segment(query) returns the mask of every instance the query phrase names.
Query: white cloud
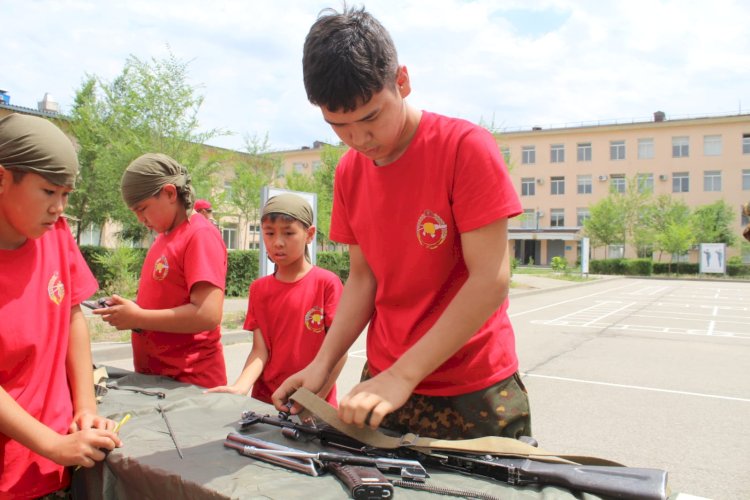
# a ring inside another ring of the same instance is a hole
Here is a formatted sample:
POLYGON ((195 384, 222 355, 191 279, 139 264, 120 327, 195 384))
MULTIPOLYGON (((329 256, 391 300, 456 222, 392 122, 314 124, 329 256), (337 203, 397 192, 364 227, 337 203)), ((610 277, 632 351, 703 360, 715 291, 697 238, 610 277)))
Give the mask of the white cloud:
MULTIPOLYGON (((669 116, 731 112, 750 107, 750 40, 744 27, 750 8, 740 1, 719 0, 715 2, 555 0, 540 1, 442 0, 372 0, 365 5, 389 29, 410 72, 414 92, 409 100, 417 107, 509 128, 615 119, 647 118, 659 108, 669 116)), ((189 61, 190 80, 206 98, 199 117, 203 127, 230 129, 237 134, 215 141, 220 146, 242 148, 244 135, 269 136, 272 144, 279 149, 297 148, 317 140, 334 141, 334 135, 306 99, 302 83, 300 59, 305 34, 321 9, 341 3, 303 0, 265 1, 215 0, 209 3, 192 0, 105 2, 78 0, 4 1, 2 16, 6 21, 0 41, 0 87, 9 91, 13 104, 32 107, 49 91, 67 112, 86 73, 110 80, 118 75, 130 53, 141 59, 162 58, 170 48, 181 61, 189 61)))

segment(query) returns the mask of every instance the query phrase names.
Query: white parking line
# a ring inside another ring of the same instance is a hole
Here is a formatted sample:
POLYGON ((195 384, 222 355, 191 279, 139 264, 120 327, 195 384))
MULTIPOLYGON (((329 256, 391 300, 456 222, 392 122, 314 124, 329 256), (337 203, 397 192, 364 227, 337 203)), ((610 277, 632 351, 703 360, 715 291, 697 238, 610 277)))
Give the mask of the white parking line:
POLYGON ((563 377, 544 375, 525 372, 520 374, 524 376, 579 383, 594 385, 598 385, 654 392, 668 393, 682 395, 694 396, 699 397, 743 402, 750 403, 750 399, 746 398, 733 397, 702 393, 664 389, 623 384, 619 384, 595 381, 578 379, 563 377))
POLYGON ((605 291, 578 297, 571 299, 550 304, 537 308, 519 312, 517 313, 509 314, 509 317, 512 318, 524 315, 568 303, 578 301, 592 297, 603 295, 611 295, 615 291, 632 287, 639 284, 630 284, 625 286, 609 289, 605 291))

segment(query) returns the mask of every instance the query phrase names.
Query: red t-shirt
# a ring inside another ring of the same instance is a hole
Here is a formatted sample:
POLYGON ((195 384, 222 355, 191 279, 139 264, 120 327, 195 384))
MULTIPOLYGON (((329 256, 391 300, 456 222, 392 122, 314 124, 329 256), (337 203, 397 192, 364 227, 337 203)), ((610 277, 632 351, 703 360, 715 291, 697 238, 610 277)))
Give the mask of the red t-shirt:
MULTIPOLYGON (((408 148, 398 160, 386 166, 378 166, 355 150, 348 151, 337 166, 334 187, 334 201, 330 234, 331 239, 342 243, 359 245, 377 281, 375 312, 370 323, 367 339, 368 365, 373 375, 387 369, 435 323, 467 279, 468 273, 462 254, 460 235, 502 218, 511 218, 523 211, 494 138, 484 129, 465 121, 423 112, 417 131, 408 148)), ((508 317, 506 300, 464 346, 417 386, 415 393, 436 396, 451 396, 480 390, 508 377, 517 370, 514 334, 508 317)))
MULTIPOLYGON (((250 331, 260 329, 269 352, 268 360, 259 378, 253 386, 252 397, 270 403, 272 394, 286 378, 307 366, 314 358, 323 342, 327 330, 331 325, 343 287, 338 276, 327 270, 314 266, 303 278, 293 283, 281 282, 271 275, 255 280, 249 287, 248 309, 244 328, 250 331)), ((337 406, 335 385, 326 398, 331 405, 337 406)))
MULTIPOLYGON (((98 285, 74 241, 66 221, 60 217, 52 230, 37 239, 29 239, 17 250, 0 250, 0 386, 32 416, 58 433, 66 435, 73 416, 73 409, 65 362, 69 339, 71 308, 92 295, 97 289, 98 285)), ((39 455, 0 433, 0 498, 36 498, 65 487, 70 480, 65 468, 39 455)))
MULTIPOLYGON (((195 214, 168 234, 159 234, 148 252, 142 268, 137 297, 137 302, 140 307, 153 310, 173 308, 190 303, 190 290, 197 282, 208 282, 224 291, 227 266, 227 252, 221 236, 207 219, 199 214, 195 214)), ((135 371, 140 373, 167 376, 183 382, 206 387, 213 387, 226 384, 226 371, 221 340, 220 325, 211 330, 187 334, 144 330, 131 336, 135 371)))

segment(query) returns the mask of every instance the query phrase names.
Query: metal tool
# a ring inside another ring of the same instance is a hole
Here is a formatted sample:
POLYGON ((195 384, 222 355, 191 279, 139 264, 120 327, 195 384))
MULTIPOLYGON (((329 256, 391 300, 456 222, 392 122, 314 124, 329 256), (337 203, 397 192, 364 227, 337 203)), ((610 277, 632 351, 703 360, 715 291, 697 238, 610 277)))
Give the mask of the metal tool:
POLYGON ((172 428, 166 412, 160 404, 158 404, 157 407, 163 418, 165 422, 170 436, 174 444, 180 458, 184 460, 184 456, 175 434, 172 428))

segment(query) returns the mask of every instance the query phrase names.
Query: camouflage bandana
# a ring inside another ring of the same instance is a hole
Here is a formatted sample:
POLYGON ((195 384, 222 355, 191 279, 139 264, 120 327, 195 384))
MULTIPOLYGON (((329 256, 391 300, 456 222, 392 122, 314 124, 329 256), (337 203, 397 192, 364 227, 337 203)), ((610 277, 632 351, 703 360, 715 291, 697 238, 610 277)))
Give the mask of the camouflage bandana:
POLYGON ((189 193, 185 200, 187 204, 186 208, 192 207, 194 195, 189 174, 186 168, 167 155, 158 153, 146 153, 130 163, 123 175, 121 182, 121 191, 123 199, 128 207, 132 207, 144 200, 157 195, 166 184, 173 184, 180 191, 188 191, 189 193))
POLYGON ((263 210, 261 219, 268 215, 274 213, 287 215, 301 222, 307 227, 313 226, 313 212, 308 202, 299 196, 290 193, 288 194, 280 194, 269 199, 263 210))
POLYGON ((0 120, 0 165, 6 168, 23 172, 31 172, 40 175, 49 182, 59 186, 74 187, 79 168, 79 164, 73 143, 61 130, 48 120, 42 118, 14 113, 0 120))

